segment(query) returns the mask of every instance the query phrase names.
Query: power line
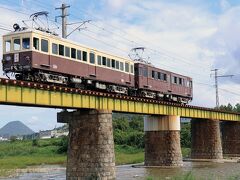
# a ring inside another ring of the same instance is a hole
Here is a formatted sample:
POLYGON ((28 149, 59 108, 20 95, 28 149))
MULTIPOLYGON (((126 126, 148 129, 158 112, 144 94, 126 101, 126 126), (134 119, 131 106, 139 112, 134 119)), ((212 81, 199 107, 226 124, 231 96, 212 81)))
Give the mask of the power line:
MULTIPOLYGON (((159 55, 164 56, 170 58, 174 59, 172 60, 179 59, 181 60, 181 62, 191 65, 198 66, 204 68, 201 70, 208 71, 206 70, 206 66, 202 66, 198 64, 193 64, 185 60, 187 58, 183 58, 179 56, 177 58, 166 53, 167 52, 162 52, 158 50, 153 49, 151 48, 147 48, 150 50, 154 52, 154 53, 158 53, 159 55)), ((117 33, 106 29, 97 25, 92 22, 91 21, 91 25, 97 27, 99 29, 106 31, 106 32, 114 34, 119 37, 129 42, 137 44, 141 44, 131 40, 130 40, 121 35, 117 34, 117 33)), ((104 21, 104 20, 98 17, 97 17, 90 13, 81 9, 77 9, 74 7, 73 7, 77 12, 81 11, 85 13, 85 14, 89 14, 90 16, 94 17, 100 21, 104 21)), ((110 24, 107 25, 110 26, 114 28, 119 30, 125 34, 127 34, 124 30, 110 24)), ((36 2, 43 7, 43 5, 43 4, 47 5, 41 1, 41 2, 37 0, 33 1, 36 2)), ((77 18, 75 19, 79 19, 80 18, 74 15, 72 15, 70 16, 77 18)), ((153 43, 142 39, 145 43, 146 42, 151 44, 153 43)), ((138 37, 134 35, 131 35, 139 39, 141 39, 141 38, 138 37)), ((49 8, 49 6, 44 6, 45 7, 49 8)), ((167 50, 163 50, 161 51, 166 51, 167 50)), ((172 51, 171 54, 173 54, 172 51)), ((162 49, 161 47, 160 49, 162 49)))
MULTIPOLYGON (((81 33, 82 34, 90 38, 105 44, 106 45, 116 49, 120 50, 124 52, 128 52, 127 51, 120 48, 119 48, 112 46, 112 44, 107 43, 103 41, 93 37, 92 36, 81 33)), ((13 9, 2 7, 0 5, 0 8, 9 9, 7 10, 18 12, 16 13, 26 14, 24 15, 29 15, 29 14, 21 12, 22 11, 17 11, 13 9)), ((233 92, 230 91, 225 89, 219 88, 219 89, 232 94, 236 95, 240 95, 240 94, 233 92)), ((204 83, 195 82, 195 83, 208 86, 212 87, 214 86, 204 83)))
POLYGON ((219 100, 218 85, 218 78, 232 77, 234 75, 223 75, 219 76, 218 73, 218 69, 215 69, 211 71, 214 71, 215 84, 216 94, 216 106, 218 109, 219 105, 219 100))

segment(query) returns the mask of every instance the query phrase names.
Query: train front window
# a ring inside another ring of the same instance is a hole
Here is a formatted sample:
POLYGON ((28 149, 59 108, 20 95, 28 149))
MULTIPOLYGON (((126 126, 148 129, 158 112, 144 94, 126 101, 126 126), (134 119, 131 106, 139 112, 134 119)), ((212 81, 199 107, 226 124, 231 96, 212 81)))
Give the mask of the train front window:
POLYGON ((30 38, 23 38, 22 41, 22 45, 23 49, 30 49, 30 38))
POLYGON ((145 67, 143 70, 143 75, 144 77, 148 77, 148 69, 145 67))
POLYGON ((95 54, 94 53, 90 53, 90 62, 91 64, 95 64, 95 54))
POLYGON ((14 39, 14 50, 17 51, 15 50, 20 50, 20 46, 21 48, 20 43, 20 39, 14 39))
POLYGON ((41 51, 46 52, 48 52, 48 41, 43 39, 41 41, 41 51))
POLYGON ((35 50, 39 50, 39 38, 34 37, 33 40, 33 46, 35 50))
POLYGON ((7 40, 6 42, 5 40, 5 52, 10 52, 11 50, 11 40, 7 40))

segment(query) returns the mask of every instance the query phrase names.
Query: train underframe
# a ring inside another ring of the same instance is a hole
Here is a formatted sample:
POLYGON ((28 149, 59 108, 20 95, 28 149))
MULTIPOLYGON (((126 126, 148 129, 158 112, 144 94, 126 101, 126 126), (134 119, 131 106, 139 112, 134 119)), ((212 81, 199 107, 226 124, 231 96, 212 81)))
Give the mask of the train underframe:
POLYGON ((87 79, 83 77, 72 76, 52 73, 48 72, 40 71, 27 71, 25 72, 19 72, 15 74, 15 78, 18 80, 30 81, 35 82, 61 85, 68 86, 81 89, 95 90, 112 93, 126 95, 151 99, 155 99, 165 101, 175 102, 183 104, 186 104, 192 99, 188 97, 183 97, 181 96, 168 93, 152 91, 145 89, 135 89, 134 87, 124 86, 116 84, 111 84, 106 82, 100 81, 93 79, 87 79))

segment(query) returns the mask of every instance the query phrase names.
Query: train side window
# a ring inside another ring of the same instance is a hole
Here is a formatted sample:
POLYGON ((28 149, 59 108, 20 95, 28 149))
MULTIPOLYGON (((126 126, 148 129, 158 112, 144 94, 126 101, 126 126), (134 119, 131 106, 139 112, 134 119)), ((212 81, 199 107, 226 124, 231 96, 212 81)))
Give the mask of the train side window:
POLYGON ((163 74, 163 80, 166 81, 167 81, 167 74, 163 74))
POLYGON ((75 48, 71 48, 71 58, 76 59, 76 49, 75 48))
POLYGON ((185 86, 185 79, 182 79, 182 86, 185 86))
POLYGON ((102 65, 106 66, 107 62, 106 64, 106 57, 102 57, 102 65))
POLYGON ((133 65, 131 65, 131 73, 133 73, 133 65))
POLYGON ((155 74, 155 72, 153 70, 152 73, 151 77, 154 78, 155 74))
POLYGON ((143 70, 143 75, 144 77, 148 77, 148 69, 145 67, 143 70))
POLYGON ((14 39, 14 50, 20 50, 20 39, 14 39))
POLYGON ((22 45, 23 49, 30 49, 30 38, 23 38, 22 41, 22 45))
POLYGON ((52 43, 52 53, 54 54, 58 54, 58 45, 54 43, 52 43))
POLYGON ((161 80, 161 73, 159 72, 157 72, 157 79, 160 80, 161 80))
POLYGON ((123 71, 124 71, 124 67, 123 62, 120 62, 120 70, 123 71))
POLYGON ((112 68, 115 68, 115 62, 116 62, 113 58, 112 60, 112 68))
POLYGON ((64 45, 59 44, 59 55, 64 56, 64 45))
POLYGON ((107 58, 107 67, 111 67, 111 62, 109 58, 107 58))
POLYGON ((94 53, 90 53, 90 62, 91 64, 95 64, 95 54, 94 53))
POLYGON ((102 57, 98 55, 98 65, 101 65, 102 63, 102 57))
POLYGON ((5 43, 5 52, 10 52, 11 50, 11 40, 6 40, 5 43))
POLYGON ((77 50, 77 59, 79 60, 83 59, 81 57, 81 51, 79 50, 77 50))
POLYGON ((41 51, 46 52, 48 52, 48 40, 42 39, 41 40, 41 51))
POLYGON ((65 47, 65 56, 70 57, 70 48, 69 47, 65 47))
POLYGON ((116 61, 116 69, 119 69, 119 61, 116 61))
POLYGON ((179 85, 182 85, 182 78, 179 78, 179 85))
POLYGON ((33 46, 35 50, 39 50, 39 38, 34 37, 33 40, 33 46))
POLYGON ((189 81, 189 87, 192 88, 192 81, 189 81))
POLYGON ((155 78, 157 81, 158 77, 158 72, 155 72, 154 76, 154 80, 155 78))
POLYGON ((177 84, 177 77, 174 77, 174 83, 177 84))
POLYGON ((127 63, 125 63, 125 72, 129 72, 129 64, 127 63))
POLYGON ((82 51, 83 55, 82 53, 83 57, 83 61, 87 62, 87 52, 86 51, 82 51))

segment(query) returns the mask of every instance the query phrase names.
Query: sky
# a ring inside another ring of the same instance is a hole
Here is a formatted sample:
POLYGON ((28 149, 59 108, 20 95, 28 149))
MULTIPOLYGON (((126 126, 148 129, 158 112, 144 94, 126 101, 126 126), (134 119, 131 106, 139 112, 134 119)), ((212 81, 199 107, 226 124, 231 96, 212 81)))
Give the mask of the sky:
MULTIPOLYGON (((225 104, 230 103, 235 104, 240 102, 240 36, 238 35, 240 31, 240 0, 170 0, 168 1, 160 0, 67 0, 63 1, 55 0, 44 1, 38 0, 0 0, 0 27, 11 29, 13 24, 17 22, 23 27, 22 19, 30 26, 29 15, 38 11, 49 11, 49 27, 60 34, 60 19, 54 24, 55 16, 60 15, 60 11, 54 9, 62 4, 60 3, 65 3, 71 6, 68 10, 68 20, 70 23, 91 20, 90 23, 86 23, 81 30, 73 33, 68 37, 73 41, 114 54, 127 57, 133 47, 147 47, 143 57, 150 57, 149 61, 157 67, 189 76, 193 78, 194 94, 191 104, 206 107, 215 107, 215 98, 214 79, 211 70, 216 68, 219 69, 219 75, 235 75, 231 78, 219 78, 219 92, 220 104, 225 104)), ((23 122, 35 131, 54 128, 61 125, 56 123, 56 115, 59 109, 37 108, 6 106, 1 105, 0 108, 0 127, 13 120, 19 120, 23 122)), ((67 27, 69 33, 80 24, 75 24, 67 27)), ((1 36, 8 31, 0 30, 1 36)), ((4 77, 2 72, 0 69, 0 76, 4 77)), ((0 40, 0 50, 2 45, 0 40)), ((45 26, 48 24, 43 22, 45 26)))

